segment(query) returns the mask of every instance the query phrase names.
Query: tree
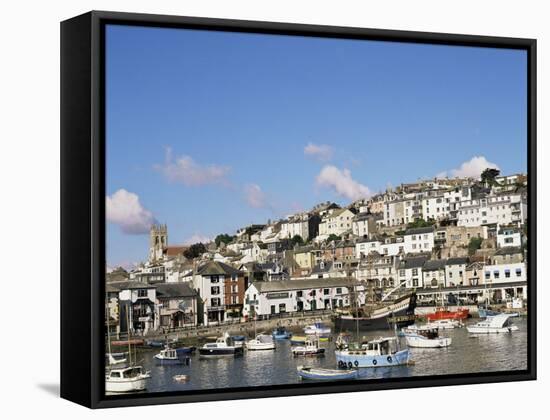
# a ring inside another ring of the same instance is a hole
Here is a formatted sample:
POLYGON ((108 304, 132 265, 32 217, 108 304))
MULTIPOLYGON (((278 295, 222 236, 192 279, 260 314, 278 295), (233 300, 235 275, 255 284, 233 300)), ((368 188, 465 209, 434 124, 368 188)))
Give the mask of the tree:
POLYGON ((488 186, 498 185, 498 182, 496 182, 496 177, 500 175, 500 170, 493 168, 486 168, 481 174, 481 179, 482 183, 488 186))
POLYGON ((472 239, 471 237, 468 247, 468 251, 470 256, 474 254, 475 254, 476 250, 480 249, 481 248, 482 240, 483 242, 482 238, 477 237, 473 237, 472 239))
POLYGON ((431 226, 435 224, 435 221, 431 220, 427 221, 421 218, 417 219, 416 219, 412 222, 408 223, 407 227, 410 228, 416 228, 427 227, 431 226))
POLYGON ((291 242, 293 246, 298 245, 296 244, 300 245, 304 244, 304 240, 303 239, 300 235, 296 235, 291 238, 291 242))
POLYGON ((337 235, 333 234, 331 234, 327 239, 328 242, 334 241, 338 241, 341 240, 341 237, 337 235))
POLYGON ((197 243, 193 244, 187 249, 183 253, 186 258, 191 259, 197 258, 207 251, 206 246, 202 243, 197 243))
POLYGON ((227 244, 233 241, 235 237, 227 234, 220 234, 216 236, 215 240, 216 246, 220 246, 221 243, 227 244))

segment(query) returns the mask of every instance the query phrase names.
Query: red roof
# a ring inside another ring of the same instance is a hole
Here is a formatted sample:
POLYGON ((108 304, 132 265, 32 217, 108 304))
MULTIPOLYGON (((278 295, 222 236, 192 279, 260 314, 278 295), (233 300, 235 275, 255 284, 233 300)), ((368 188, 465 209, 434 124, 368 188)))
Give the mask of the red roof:
POLYGON ((168 256, 176 256, 181 254, 186 250, 189 248, 186 246, 169 246, 164 248, 164 254, 168 256))

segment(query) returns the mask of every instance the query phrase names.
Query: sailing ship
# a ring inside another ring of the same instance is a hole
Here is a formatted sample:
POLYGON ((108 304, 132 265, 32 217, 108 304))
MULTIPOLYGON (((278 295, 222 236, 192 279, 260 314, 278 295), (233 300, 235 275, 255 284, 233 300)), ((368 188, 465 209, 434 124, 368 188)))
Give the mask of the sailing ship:
POLYGON ((412 293, 403 296, 390 303, 372 307, 369 310, 365 308, 359 308, 352 313, 344 314, 340 313, 334 317, 335 329, 338 331, 353 331, 357 330, 362 331, 382 330, 395 325, 398 329, 415 323, 416 294, 412 293))

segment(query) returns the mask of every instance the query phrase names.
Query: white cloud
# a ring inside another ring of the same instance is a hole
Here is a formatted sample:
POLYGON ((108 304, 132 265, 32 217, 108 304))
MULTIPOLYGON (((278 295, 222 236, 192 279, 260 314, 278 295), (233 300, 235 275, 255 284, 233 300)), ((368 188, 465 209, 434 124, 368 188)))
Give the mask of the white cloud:
POLYGON ((479 178, 481 174, 486 168, 491 168, 500 169, 495 163, 490 162, 483 156, 474 156, 468 161, 462 163, 459 168, 446 171, 436 174, 437 178, 445 178, 449 177, 453 178, 458 177, 464 177, 479 178))
POLYGON ((319 186, 330 188, 335 191, 339 195, 345 197, 351 200, 356 200, 362 198, 367 198, 372 194, 368 187, 358 182, 352 178, 351 173, 348 169, 341 170, 333 165, 325 165, 315 180, 319 186))
POLYGON ((305 155, 316 159, 320 161, 328 161, 332 158, 333 154, 333 148, 328 145, 318 145, 310 142, 305 146, 304 151, 305 155))
POLYGON ((150 226, 156 222, 152 213, 141 205, 138 195, 134 193, 126 191, 125 189, 120 189, 111 195, 106 197, 106 217, 109 222, 119 225, 121 231, 127 234, 144 234, 149 233, 150 226))
POLYGON ((214 184, 228 185, 228 182, 226 178, 231 170, 230 166, 225 166, 213 164, 203 165, 196 162, 190 156, 184 155, 173 159, 171 149, 167 147, 165 161, 162 165, 155 165, 155 169, 159 170, 169 181, 183 184, 189 187, 193 187, 214 184))
POLYGON ((213 240, 212 239, 206 236, 196 233, 190 237, 183 242, 183 245, 191 245, 197 243, 201 243, 205 244, 210 242, 213 240))
POLYGON ((250 207, 257 208, 265 208, 269 207, 268 201, 266 195, 262 190, 260 186, 256 184, 247 184, 244 188, 245 199, 247 203, 250 207))

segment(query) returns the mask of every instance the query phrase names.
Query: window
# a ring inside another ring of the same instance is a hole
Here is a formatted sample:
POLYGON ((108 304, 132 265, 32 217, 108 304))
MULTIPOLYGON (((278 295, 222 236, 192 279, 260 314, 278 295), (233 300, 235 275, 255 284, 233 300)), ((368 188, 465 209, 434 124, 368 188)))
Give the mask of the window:
POLYGON ((510 278, 510 271, 509 269, 505 269, 505 276, 506 278, 510 278))
POLYGON ((341 294, 342 293, 342 289, 343 288, 340 287, 336 288, 336 292, 337 294, 341 294))
POLYGON ((138 297, 147 297, 147 289, 138 289, 138 297))
POLYGON ((521 268, 517 268, 516 271, 516 276, 519 277, 521 276, 522 272, 521 268))
POLYGON ((214 307, 220 306, 220 302, 221 302, 220 298, 212 298, 211 301, 211 306, 214 307))
POLYGON ((330 291, 330 289, 324 289, 323 292, 324 295, 329 295, 330 291))
POLYGON ((214 295, 218 295, 220 293, 220 289, 219 286, 213 286, 215 287, 211 287, 211 294, 214 295))
POLYGON ((214 283, 218 283, 219 281, 219 276, 215 275, 216 276, 211 276, 210 279, 211 282, 214 283))
POLYGON ((490 279, 490 271, 485 271, 485 279, 488 280, 490 279))
POLYGON ((311 296, 316 296, 316 290, 312 290, 311 292, 311 296))
POLYGON ((496 270, 492 273, 494 274, 494 278, 497 279, 499 278, 500 274, 498 270, 496 270))
POLYGON ((279 303, 279 313, 283 313, 286 312, 286 305, 285 303, 281 303, 280 305, 279 303))
POLYGON ((449 278, 452 278, 453 276, 453 272, 451 271, 449 271, 449 278))
POLYGON ((400 269, 399 272, 400 277, 405 277, 405 271, 404 269, 400 269))
POLYGON ((232 285, 231 287, 231 291, 232 293, 236 293, 238 292, 238 288, 237 285, 232 285))
POLYGON ((232 296, 231 299, 232 304, 237 304, 239 303, 238 298, 238 296, 232 296))
POLYGON ((413 280, 413 287, 418 287, 418 279, 416 278, 414 279, 413 280))

